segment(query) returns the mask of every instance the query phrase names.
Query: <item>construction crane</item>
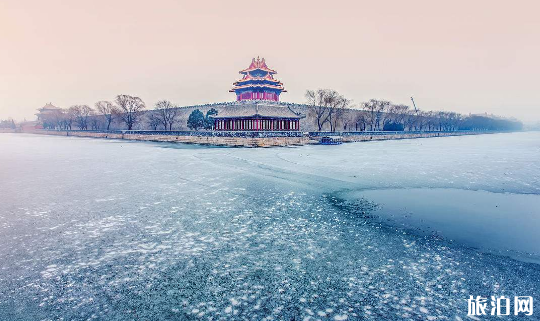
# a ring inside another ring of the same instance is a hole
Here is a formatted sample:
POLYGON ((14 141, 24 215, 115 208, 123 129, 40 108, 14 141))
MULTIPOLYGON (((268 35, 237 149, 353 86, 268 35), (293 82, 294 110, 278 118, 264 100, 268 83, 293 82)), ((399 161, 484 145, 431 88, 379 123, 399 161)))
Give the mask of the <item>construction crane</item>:
POLYGON ((418 110, 415 104, 414 98, 411 96, 411 100, 413 104, 415 111, 416 114, 418 111, 418 110))

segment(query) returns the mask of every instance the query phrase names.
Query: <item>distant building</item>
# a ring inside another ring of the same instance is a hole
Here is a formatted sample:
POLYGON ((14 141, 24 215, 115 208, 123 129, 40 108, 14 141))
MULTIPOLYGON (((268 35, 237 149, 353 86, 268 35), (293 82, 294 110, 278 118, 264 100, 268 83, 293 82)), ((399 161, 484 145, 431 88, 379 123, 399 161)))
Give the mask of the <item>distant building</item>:
POLYGON ((23 121, 25 122, 21 122, 18 127, 22 132, 31 132, 39 129, 43 129, 43 128, 42 124, 36 121, 23 121))
POLYGON ((268 68, 264 58, 260 59, 257 56, 257 59, 253 58, 250 66, 246 69, 240 71, 239 73, 243 75, 242 79, 235 82, 230 92, 236 92, 236 101, 251 100, 260 100, 279 101, 279 97, 282 92, 286 92, 281 82, 273 78, 273 75, 278 72, 268 68))
POLYGON ((38 123, 42 125, 44 127, 50 127, 50 123, 52 119, 57 119, 60 114, 62 113, 62 109, 53 105, 53 104, 49 102, 49 103, 45 104, 43 107, 38 109, 38 113, 36 113, 38 123))

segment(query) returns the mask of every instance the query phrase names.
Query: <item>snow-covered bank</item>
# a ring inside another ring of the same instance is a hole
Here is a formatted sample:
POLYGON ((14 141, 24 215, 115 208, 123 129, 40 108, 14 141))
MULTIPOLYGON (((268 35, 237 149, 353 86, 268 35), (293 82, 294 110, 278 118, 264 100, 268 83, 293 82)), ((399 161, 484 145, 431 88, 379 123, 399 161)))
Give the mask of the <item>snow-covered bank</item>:
POLYGON ((348 132, 338 133, 308 132, 304 133, 296 131, 288 132, 260 132, 248 131, 244 132, 238 131, 229 132, 215 131, 192 132, 188 131, 171 132, 163 131, 90 131, 72 130, 68 131, 60 130, 37 130, 30 133, 46 135, 65 136, 100 138, 145 141, 183 143, 220 146, 243 147, 257 147, 296 146, 314 144, 319 144, 321 138, 326 135, 341 136, 342 142, 362 142, 386 140, 393 140, 471 135, 493 134, 495 132, 479 131, 464 131, 404 132, 348 132))

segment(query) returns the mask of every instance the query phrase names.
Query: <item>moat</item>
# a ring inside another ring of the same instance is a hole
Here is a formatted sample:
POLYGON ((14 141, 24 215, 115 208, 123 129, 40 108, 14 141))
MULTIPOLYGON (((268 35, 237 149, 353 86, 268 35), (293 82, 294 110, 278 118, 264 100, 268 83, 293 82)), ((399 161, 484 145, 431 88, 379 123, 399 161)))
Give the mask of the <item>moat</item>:
POLYGON ((540 296, 540 247, 536 231, 540 226, 540 133, 533 132, 355 143, 332 146, 310 145, 290 148, 238 149, 160 142, 144 142, 21 134, 0 134, 0 195, 0 320, 103 319, 107 320, 192 319, 232 320, 358 320, 412 320, 466 319, 469 295, 540 296))

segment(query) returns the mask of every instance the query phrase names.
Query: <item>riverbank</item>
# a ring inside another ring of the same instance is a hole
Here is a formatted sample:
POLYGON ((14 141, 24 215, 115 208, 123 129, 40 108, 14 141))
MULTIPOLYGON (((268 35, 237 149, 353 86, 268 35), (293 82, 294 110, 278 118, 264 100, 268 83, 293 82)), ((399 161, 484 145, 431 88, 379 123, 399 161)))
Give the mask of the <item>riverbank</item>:
POLYGON ((455 131, 451 132, 344 132, 340 133, 316 132, 217 132, 161 131, 81 131, 74 130, 70 131, 37 130, 31 133, 47 135, 68 136, 145 141, 172 142, 219 146, 242 147, 264 147, 287 146, 298 146, 312 144, 319 144, 321 138, 327 136, 339 136, 343 142, 356 142, 382 140, 389 140, 423 138, 471 135, 483 134, 492 132, 455 131))

